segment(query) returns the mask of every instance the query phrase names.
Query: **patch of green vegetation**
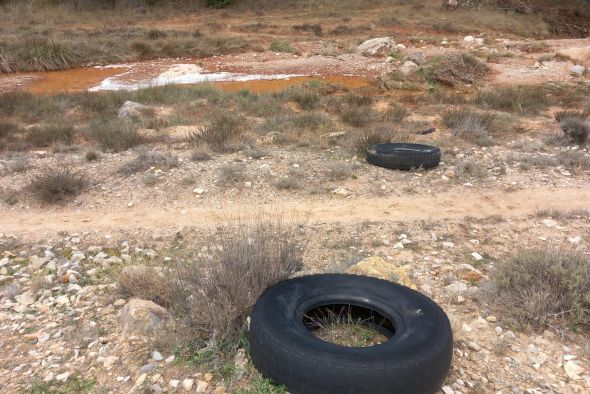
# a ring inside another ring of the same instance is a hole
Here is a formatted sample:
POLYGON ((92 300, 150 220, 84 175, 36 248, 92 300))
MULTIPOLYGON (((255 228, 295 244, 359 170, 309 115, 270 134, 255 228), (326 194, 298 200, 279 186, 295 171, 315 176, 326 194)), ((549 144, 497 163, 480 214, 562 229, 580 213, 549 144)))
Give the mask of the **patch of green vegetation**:
POLYGON ((96 378, 85 378, 78 376, 71 376, 64 382, 50 381, 52 382, 34 382, 29 389, 25 390, 26 393, 33 394, 85 394, 90 393, 97 383, 96 378))

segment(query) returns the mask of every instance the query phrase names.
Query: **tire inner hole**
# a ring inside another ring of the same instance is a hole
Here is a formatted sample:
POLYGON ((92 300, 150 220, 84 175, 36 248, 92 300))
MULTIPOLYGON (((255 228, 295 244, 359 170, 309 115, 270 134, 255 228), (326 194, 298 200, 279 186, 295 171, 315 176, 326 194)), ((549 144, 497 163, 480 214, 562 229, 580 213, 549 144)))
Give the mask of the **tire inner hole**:
POLYGON ((354 347, 366 347, 378 345, 386 342, 395 334, 395 327, 392 321, 377 311, 369 308, 350 304, 327 304, 314 307, 303 315, 303 323, 312 334, 321 340, 341 346, 354 347))

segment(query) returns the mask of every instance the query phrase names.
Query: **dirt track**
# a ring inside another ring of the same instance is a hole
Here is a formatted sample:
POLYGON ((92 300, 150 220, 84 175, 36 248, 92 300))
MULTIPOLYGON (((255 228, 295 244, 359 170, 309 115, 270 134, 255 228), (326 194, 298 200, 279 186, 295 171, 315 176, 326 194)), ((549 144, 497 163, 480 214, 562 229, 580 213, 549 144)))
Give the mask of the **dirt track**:
POLYGON ((105 210, 81 211, 69 208, 51 211, 5 212, 1 221, 3 231, 34 237, 49 232, 144 228, 163 229, 225 220, 229 217, 244 216, 266 212, 280 211, 308 217, 313 222, 350 222, 392 220, 418 220, 459 218, 469 216, 481 218, 493 215, 516 217, 530 215, 541 209, 569 210, 590 207, 590 186, 579 189, 562 189, 549 190, 537 188, 512 192, 477 192, 470 194, 459 192, 443 193, 432 196, 426 196, 395 198, 355 199, 335 200, 316 202, 307 199, 297 203, 264 205, 254 206, 245 202, 222 208, 207 207, 182 210, 161 208, 147 210, 133 207, 122 211, 105 210))

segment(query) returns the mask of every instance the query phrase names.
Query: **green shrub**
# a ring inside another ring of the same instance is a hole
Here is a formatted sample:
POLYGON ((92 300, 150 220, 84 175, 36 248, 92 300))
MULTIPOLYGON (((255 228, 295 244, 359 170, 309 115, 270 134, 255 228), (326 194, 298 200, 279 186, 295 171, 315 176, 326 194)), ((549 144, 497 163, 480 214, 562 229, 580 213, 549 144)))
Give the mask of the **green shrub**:
POLYGON ((538 329, 551 324, 562 323, 589 326, 590 319, 590 258, 580 253, 567 250, 551 249, 523 250, 507 261, 498 265, 492 274, 493 292, 494 302, 503 309, 507 316, 517 328, 526 329, 538 329))
POLYGON ((53 145, 54 144, 62 144, 69 145, 73 143, 75 136, 75 128, 70 124, 64 124, 62 121, 51 124, 32 128, 28 130, 25 136, 26 143, 36 147, 53 145))
POLYGON ((590 124, 582 119, 578 118, 571 117, 567 117, 560 121, 560 126, 563 131, 565 136, 572 141, 578 144, 582 145, 588 142, 590 134, 590 124))

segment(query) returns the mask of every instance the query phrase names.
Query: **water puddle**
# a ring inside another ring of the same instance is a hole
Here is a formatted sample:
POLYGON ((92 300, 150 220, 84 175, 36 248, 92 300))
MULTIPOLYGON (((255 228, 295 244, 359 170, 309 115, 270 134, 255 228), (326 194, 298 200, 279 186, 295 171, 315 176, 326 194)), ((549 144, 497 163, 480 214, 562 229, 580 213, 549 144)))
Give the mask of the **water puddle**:
POLYGON ((222 72, 209 72, 194 64, 173 63, 169 58, 146 63, 139 63, 101 67, 90 67, 54 72, 41 72, 0 75, 0 91, 22 89, 37 94, 53 94, 65 92, 94 91, 115 91, 124 90, 129 91, 172 84, 187 84, 210 83, 222 90, 232 92, 246 89, 256 93, 271 93, 280 91, 297 84, 312 80, 320 80, 338 85, 350 89, 358 89, 371 85, 370 81, 363 78, 351 76, 319 76, 296 74, 253 74, 222 72))

